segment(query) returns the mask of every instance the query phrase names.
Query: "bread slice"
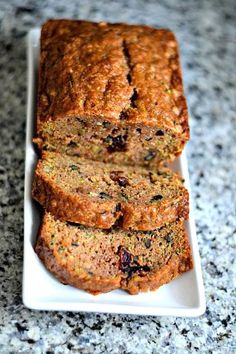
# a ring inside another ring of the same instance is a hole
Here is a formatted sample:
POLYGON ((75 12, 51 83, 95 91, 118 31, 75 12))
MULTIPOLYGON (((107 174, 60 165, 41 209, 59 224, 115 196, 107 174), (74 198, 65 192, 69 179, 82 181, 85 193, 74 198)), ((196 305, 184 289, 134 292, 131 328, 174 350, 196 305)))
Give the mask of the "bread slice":
POLYGON ((131 295, 143 291, 154 290, 192 268, 192 262, 190 246, 185 232, 183 219, 153 231, 146 232, 138 231, 126 231, 116 228, 105 230, 90 228, 67 222, 59 221, 49 213, 45 213, 36 245, 35 250, 47 269, 54 274, 59 281, 87 291, 93 294, 110 291, 119 288, 126 289, 131 295))
POLYGON ((141 25, 113 24, 71 20, 49 20, 42 26, 37 115, 37 133, 35 141, 40 148, 80 156, 91 159, 120 164, 150 166, 156 167, 162 161, 172 160, 180 154, 189 138, 188 113, 184 95, 177 40, 173 33, 167 29, 157 29, 141 25))
POLYGON ((71 157, 57 153, 45 152, 42 159, 38 163, 33 184, 33 197, 47 210, 62 220, 76 222, 88 226, 102 228, 109 228, 118 221, 120 226, 125 229, 144 230, 151 230, 182 217, 187 218, 189 210, 188 193, 184 187, 181 178, 171 170, 164 168, 154 171, 128 166, 120 166, 99 162, 91 161, 76 157, 71 157))

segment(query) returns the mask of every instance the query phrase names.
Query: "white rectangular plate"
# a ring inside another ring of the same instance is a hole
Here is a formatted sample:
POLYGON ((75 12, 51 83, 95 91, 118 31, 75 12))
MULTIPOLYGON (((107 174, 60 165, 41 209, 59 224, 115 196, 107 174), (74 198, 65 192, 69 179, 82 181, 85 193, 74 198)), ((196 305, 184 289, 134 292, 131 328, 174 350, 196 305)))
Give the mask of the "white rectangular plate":
MULTIPOLYGON (((165 315, 194 317, 192 316, 199 316, 205 312, 205 298, 201 270, 200 260, 192 208, 190 214, 190 221, 186 223, 186 228, 191 245, 193 255, 194 269, 182 275, 175 280, 153 292, 137 294, 132 296, 125 292, 120 290, 116 290, 109 293, 94 296, 70 286, 61 284, 46 270, 34 251, 33 247, 35 243, 40 222, 40 217, 39 212, 31 197, 31 187, 34 170, 37 158, 32 142, 35 120, 35 104, 36 84, 38 68, 40 29, 34 29, 29 32, 28 39, 28 96, 26 142, 25 181, 24 216, 24 258, 23 281, 23 301, 25 306, 32 309, 45 310, 54 310, 100 312, 129 314, 150 315, 160 316, 165 315)), ((173 167, 178 170, 185 180, 185 185, 189 189, 189 180, 186 157, 183 153, 181 158, 176 161, 173 167)))

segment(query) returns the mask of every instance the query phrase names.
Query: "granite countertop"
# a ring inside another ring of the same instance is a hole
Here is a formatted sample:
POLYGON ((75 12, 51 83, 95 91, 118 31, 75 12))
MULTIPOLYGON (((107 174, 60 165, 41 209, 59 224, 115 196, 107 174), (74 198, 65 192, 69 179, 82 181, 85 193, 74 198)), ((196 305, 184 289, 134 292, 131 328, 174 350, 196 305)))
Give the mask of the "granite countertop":
POLYGON ((39 1, 9 0, 0 2, 0 46, 1 50, 0 63, 0 140, 0 284, 0 353, 177 353, 236 353, 235 328, 235 263, 236 209, 236 141, 235 90, 236 42, 236 2, 232 0, 199 1, 169 0, 154 1, 148 0, 110 1, 106 0, 84 1, 45 0, 39 1), (96 314, 30 311, 22 305, 21 290, 22 284, 23 223, 24 157, 26 94, 26 46, 25 35, 30 28, 41 25, 46 19, 54 17, 65 17, 95 20, 122 21, 168 27, 175 31, 180 43, 185 86, 191 117, 191 140, 187 149, 198 236, 206 294, 207 308, 205 315, 193 319, 168 317, 154 317, 96 314))

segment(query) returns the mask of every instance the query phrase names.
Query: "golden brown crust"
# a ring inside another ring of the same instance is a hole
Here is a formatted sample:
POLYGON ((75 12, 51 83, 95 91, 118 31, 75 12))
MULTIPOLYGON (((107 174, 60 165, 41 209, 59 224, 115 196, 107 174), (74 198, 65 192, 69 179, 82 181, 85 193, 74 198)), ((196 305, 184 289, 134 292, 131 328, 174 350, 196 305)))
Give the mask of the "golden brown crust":
POLYGON ((102 118, 109 121, 120 121, 122 111, 128 123, 142 123, 150 125, 167 127, 174 130, 182 127, 187 128, 187 110, 184 96, 180 69, 178 47, 173 33, 165 29, 157 29, 140 25, 113 24, 68 20, 50 20, 42 27, 38 116, 38 122, 66 117, 73 115, 89 118, 93 116, 102 118))
MULTIPOLYGON (((90 196, 99 191, 99 186, 105 190, 104 181, 97 182, 98 185, 90 183, 89 191, 87 191, 88 180, 93 178, 92 174, 87 177, 74 171, 67 171, 68 165, 85 162, 88 167, 92 166, 92 170, 101 177, 105 177, 105 171, 121 170, 121 166, 110 165, 97 162, 87 161, 83 159, 65 157, 62 155, 54 153, 44 153, 43 160, 39 160, 35 173, 32 192, 33 197, 49 212, 50 212, 61 220, 79 223, 87 226, 107 229, 111 227, 118 221, 120 226, 125 229, 140 230, 153 230, 165 224, 181 218, 188 219, 189 207, 188 192, 182 184, 179 176, 168 169, 159 169, 160 173, 169 173, 169 179, 165 178, 161 175, 156 177, 161 187, 151 184, 148 173, 145 169, 146 176, 142 176, 143 169, 139 169, 134 180, 123 178, 126 181, 134 184, 134 187, 130 186, 120 187, 117 183, 110 179, 107 181, 111 192, 111 199, 106 200, 90 196), (65 179, 61 177, 63 172, 71 180, 76 178, 80 181, 82 177, 84 183, 80 187, 72 188, 68 191, 65 187, 65 179), (136 196, 140 189, 146 188, 150 190, 152 194, 148 196, 148 200, 141 195, 139 199, 136 196), (50 175, 49 173, 45 173, 45 168, 52 168, 52 165, 57 174, 50 175), (171 194, 167 197, 158 194, 167 192, 162 190, 170 188, 171 194), (153 195, 162 199, 152 203, 153 195), (60 164, 64 163, 65 160, 66 166, 60 169, 60 164), (123 200, 122 194, 127 196, 128 200, 123 200), (102 168, 98 173, 98 166, 102 168), (138 181, 140 175, 140 181, 138 181)), ((122 167, 123 175, 129 175, 133 169, 129 167, 122 167)), ((149 174, 154 174, 150 170, 149 174)))
MULTIPOLYGON (((74 226, 66 226, 66 224, 55 220, 50 214, 45 214, 42 224, 35 250, 38 255, 48 270, 56 276, 58 280, 65 284, 68 284, 95 294, 121 288, 127 291, 131 294, 136 294, 143 291, 154 290, 192 268, 192 259, 190 247, 185 233, 183 227, 183 222, 176 223, 164 230, 155 232, 152 239, 152 247, 157 248, 160 242, 165 242, 164 238, 169 242, 173 242, 172 251, 168 251, 162 260, 158 250, 150 252, 145 233, 138 233, 127 236, 123 233, 111 231, 110 240, 107 235, 104 236, 107 241, 106 245, 108 254, 109 261, 106 265, 106 254, 99 262, 99 258, 103 251, 99 253, 98 249, 102 246, 103 241, 99 241, 100 237, 104 239, 101 231, 93 241, 94 247, 88 250, 88 243, 82 246, 80 241, 87 237, 85 231, 81 231, 74 226), (143 254, 144 265, 139 266, 136 260, 133 267, 130 265, 131 259, 139 254, 143 254), (80 253, 74 253, 72 244, 78 239, 78 232, 83 233, 75 245, 79 247, 80 253), (91 265, 87 259, 93 259, 96 255, 97 266, 91 265), (87 251, 89 255, 79 262, 80 258, 84 256, 81 252, 87 251), (149 249, 143 251, 143 241, 149 249), (59 251, 63 244, 63 249, 64 255, 59 251), (119 253, 122 247, 123 254, 119 253), (103 265, 107 269, 103 271, 103 265), (158 266, 159 261, 162 265, 158 266)), ((97 230, 87 229, 90 238, 92 237, 91 232, 95 234, 97 230)))

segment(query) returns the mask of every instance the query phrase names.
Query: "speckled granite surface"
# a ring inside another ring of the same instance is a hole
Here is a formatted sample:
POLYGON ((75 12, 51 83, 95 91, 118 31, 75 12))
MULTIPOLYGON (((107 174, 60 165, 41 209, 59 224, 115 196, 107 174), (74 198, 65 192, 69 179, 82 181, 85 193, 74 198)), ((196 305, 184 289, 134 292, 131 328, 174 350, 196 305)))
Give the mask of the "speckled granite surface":
POLYGON ((160 1, 87 1, 24 1, 0 0, 0 7, 0 83, 0 238, 0 353, 182 353, 236 353, 235 328, 235 268, 236 206, 236 136, 235 95, 236 35, 235 24, 236 4, 235 0, 195 1, 174 0, 160 1), (188 153, 196 219, 206 293, 207 305, 206 314, 200 318, 187 319, 49 312, 34 312, 23 307, 21 297, 23 222, 24 139, 25 135, 26 73, 26 55, 25 34, 32 27, 40 25, 47 17, 62 17, 85 18, 93 20, 126 21, 168 27, 175 31, 181 44, 182 63, 184 70, 185 87, 191 114, 192 139, 188 146, 188 153))

